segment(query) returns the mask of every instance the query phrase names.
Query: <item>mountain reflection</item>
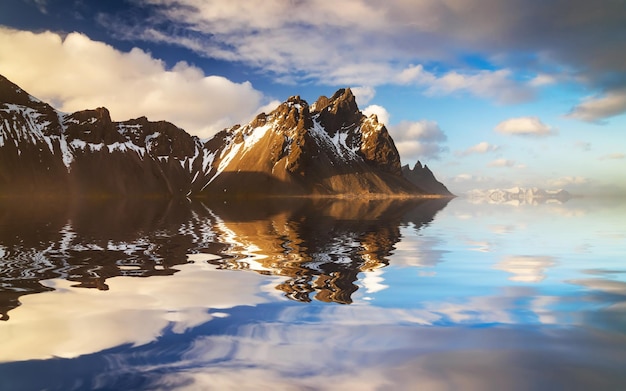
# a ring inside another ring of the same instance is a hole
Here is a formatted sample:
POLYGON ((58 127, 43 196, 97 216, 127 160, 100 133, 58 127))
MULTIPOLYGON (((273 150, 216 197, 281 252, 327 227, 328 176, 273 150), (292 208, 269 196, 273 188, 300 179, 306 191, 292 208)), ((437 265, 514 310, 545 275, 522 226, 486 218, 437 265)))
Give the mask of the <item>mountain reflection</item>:
POLYGON ((386 266, 396 243, 400 240, 400 225, 411 223, 418 229, 432 220, 437 212, 447 204, 447 199, 419 200, 400 200, 314 199, 295 198, 209 204, 183 200, 137 199, 64 202, 33 200, 14 202, 4 201, 0 207, 0 315, 3 320, 8 319, 8 312, 19 305, 19 296, 52 290, 40 281, 59 278, 75 282, 74 286, 108 290, 106 279, 117 276, 145 277, 177 273, 175 266, 188 262, 188 254, 205 253, 219 255, 209 262, 221 269, 242 269, 287 277, 277 288, 289 298, 300 301, 310 301, 311 297, 326 302, 351 303, 351 295, 359 288, 355 284, 360 273, 386 266))

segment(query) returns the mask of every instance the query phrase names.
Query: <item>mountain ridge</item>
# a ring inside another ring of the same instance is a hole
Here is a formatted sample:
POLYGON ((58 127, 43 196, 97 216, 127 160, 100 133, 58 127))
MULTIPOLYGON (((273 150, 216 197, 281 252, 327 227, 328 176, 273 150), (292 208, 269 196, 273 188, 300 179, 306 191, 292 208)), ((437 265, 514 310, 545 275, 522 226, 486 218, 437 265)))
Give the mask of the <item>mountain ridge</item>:
POLYGON ((434 193, 430 182, 414 183, 403 176, 398 151, 384 124, 378 122, 376 116, 366 116, 359 110, 350 88, 340 89, 330 98, 322 96, 312 106, 298 96, 292 96, 268 114, 260 113, 250 123, 224 129, 209 139, 203 140, 166 121, 149 121, 146 117, 114 122, 105 107, 64 114, 34 97, 0 75, 0 194, 20 194, 112 196, 150 195, 220 197, 289 196, 330 196, 347 195, 370 196, 402 196, 451 195, 447 193, 434 193))

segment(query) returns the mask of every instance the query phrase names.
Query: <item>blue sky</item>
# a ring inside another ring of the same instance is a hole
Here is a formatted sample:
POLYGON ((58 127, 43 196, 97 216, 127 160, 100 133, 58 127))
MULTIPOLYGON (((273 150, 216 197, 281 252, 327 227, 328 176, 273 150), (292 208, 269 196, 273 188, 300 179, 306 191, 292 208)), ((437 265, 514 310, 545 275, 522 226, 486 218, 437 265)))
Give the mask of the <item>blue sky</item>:
POLYGON ((626 193, 626 0, 554 0, 539 2, 516 0, 347 0, 330 2, 325 0, 206 1, 196 0, 3 0, 0 6, 0 74, 64 112, 106 106, 116 121, 145 115, 152 120, 166 119, 203 138, 221 129, 248 120, 261 111, 268 111, 291 95, 300 95, 311 103, 320 95, 332 95, 336 89, 351 86, 363 111, 376 114, 387 124, 405 164, 426 163, 453 192, 460 193, 475 188, 530 186, 567 189, 576 193, 626 193))

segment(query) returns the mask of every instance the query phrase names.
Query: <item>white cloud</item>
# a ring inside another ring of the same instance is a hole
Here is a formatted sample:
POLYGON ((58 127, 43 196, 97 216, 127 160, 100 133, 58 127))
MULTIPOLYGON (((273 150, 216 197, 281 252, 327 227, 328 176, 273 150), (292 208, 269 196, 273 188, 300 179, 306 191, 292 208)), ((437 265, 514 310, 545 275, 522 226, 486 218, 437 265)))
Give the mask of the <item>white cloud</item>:
POLYGON ((178 45, 210 58, 239 62, 265 73, 270 72, 282 83, 294 83, 313 80, 326 84, 349 85, 414 84, 429 94, 441 95, 460 91, 504 103, 515 103, 533 98, 536 80, 547 81, 549 76, 543 74, 530 81, 518 81, 509 68, 477 71, 462 68, 442 74, 436 74, 424 70, 422 65, 407 65, 411 63, 426 63, 432 60, 448 60, 451 52, 440 40, 453 44, 458 38, 452 37, 447 26, 432 21, 415 9, 423 9, 428 15, 440 13, 443 8, 432 9, 426 3, 412 4, 398 2, 372 3, 360 0, 343 1, 340 10, 333 4, 323 0, 314 0, 303 2, 259 1, 217 3, 194 0, 140 0, 139 4, 152 6, 154 23, 133 23, 120 21, 113 17, 100 16, 100 22, 120 37, 132 40, 140 39, 178 45), (181 28, 161 29, 159 19, 169 26, 175 24, 181 28), (431 39, 429 28, 435 28, 436 40, 431 39), (399 24, 408 14, 411 19, 399 24), (415 48, 416 41, 422 44, 415 48))
POLYGON ((534 94, 531 87, 512 80, 513 73, 507 69, 461 73, 457 71, 451 71, 440 76, 425 70, 421 64, 408 66, 396 75, 395 82, 401 84, 415 84, 426 88, 426 93, 432 95, 443 95, 458 92, 468 92, 476 96, 491 99, 504 103, 518 103, 531 99, 534 94))
POLYGON ((457 151, 456 154, 458 156, 467 156, 473 154, 482 154, 499 150, 500 148, 499 146, 491 144, 485 141, 483 141, 462 151, 457 151))
POLYGON ((512 160, 501 158, 493 161, 488 164, 488 166, 493 167, 514 167, 516 164, 516 162, 512 160))
POLYGON ((494 128, 498 133, 505 134, 527 136, 546 136, 554 134, 555 130, 551 127, 545 124, 537 117, 531 116, 527 117, 520 117, 512 118, 501 122, 494 128))
POLYGON ((369 103, 374 97, 376 92, 373 87, 365 86, 361 86, 359 87, 352 87, 351 90, 356 99, 358 105, 364 105, 369 103))
POLYGON ((519 83, 512 80, 512 72, 507 69, 493 71, 483 71, 473 74, 462 74, 455 72, 451 72, 446 74, 430 86, 428 91, 435 93, 449 93, 457 91, 467 91, 477 96, 492 99, 504 103, 518 103, 530 100, 533 96, 533 91, 529 88, 519 83))
POLYGON ((435 121, 423 120, 414 122, 404 121, 389 127, 390 133, 401 156, 403 162, 410 162, 418 160, 431 159, 439 159, 442 153, 448 150, 442 145, 447 139, 446 135, 435 121))
POLYGON ((603 119, 621 114, 626 111, 626 89, 611 91, 602 96, 598 96, 586 98, 583 102, 573 108, 571 112, 566 116, 589 122, 601 122, 603 119))
POLYGON ((236 83, 220 76, 207 76, 198 68, 181 61, 169 70, 161 60, 139 49, 135 48, 128 52, 121 52, 106 44, 92 40, 80 33, 71 33, 64 37, 52 32, 34 33, 0 28, 0 73, 35 96, 54 105, 58 109, 68 112, 105 106, 109 109, 114 120, 125 120, 145 115, 151 120, 167 120, 195 135, 206 137, 224 128, 239 122, 246 122, 256 114, 264 99, 263 95, 248 82, 236 83))
POLYGON ((387 125, 389 124, 390 116, 389 112, 383 107, 378 105, 371 105, 362 110, 363 114, 369 117, 369 116, 373 114, 377 116, 379 122, 384 124, 387 125))
POLYGON ((610 154, 604 155, 599 158, 599 160, 618 160, 625 159, 626 157, 626 155, 623 153, 612 153, 610 154))
MULTIPOLYGON (((138 14, 151 16, 138 21, 133 14, 100 14, 99 22, 119 38, 166 43, 185 47, 205 57, 240 63, 266 74, 273 74, 276 80, 286 83, 315 82, 322 84, 349 85, 414 84, 430 94, 447 94, 461 91, 505 103, 515 103, 533 98, 536 89, 561 81, 584 83, 593 90, 606 92, 612 82, 619 83, 623 68, 626 58, 621 35, 626 21, 619 1, 604 1, 599 8, 584 0, 571 0, 565 8, 561 2, 529 4, 521 1, 446 0, 394 1, 346 0, 339 6, 325 0, 294 1, 264 0, 235 1, 167 0, 134 0, 133 4, 144 9, 138 14), (480 54, 489 64, 488 70, 476 71, 477 67, 464 56, 468 53, 480 54), (426 71, 419 64, 443 64, 441 68, 433 66, 426 71)), ((594 121, 626 111, 626 104, 590 101, 576 107, 571 116, 594 121)))
POLYGON ((566 176, 562 177, 548 181, 549 185, 557 187, 562 187, 570 185, 586 185, 591 181, 587 178, 579 176, 566 176))
POLYGON ((277 100, 273 100, 260 107, 256 110, 258 114, 262 113, 266 113, 267 114, 275 110, 282 102, 281 102, 277 100))
POLYGON ((473 174, 465 173, 461 173, 452 178, 453 181, 456 182, 460 182, 473 181, 475 178, 473 174))
POLYGON ((534 87, 537 87, 554 84, 557 81, 555 77, 551 75, 545 74, 537 74, 528 84, 534 87))

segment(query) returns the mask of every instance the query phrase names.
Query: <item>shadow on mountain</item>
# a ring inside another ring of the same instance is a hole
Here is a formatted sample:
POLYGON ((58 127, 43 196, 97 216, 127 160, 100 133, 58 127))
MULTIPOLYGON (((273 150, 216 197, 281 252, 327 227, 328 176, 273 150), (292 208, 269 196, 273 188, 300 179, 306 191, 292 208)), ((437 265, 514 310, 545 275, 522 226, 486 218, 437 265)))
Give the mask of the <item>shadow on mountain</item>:
POLYGON ((0 205, 0 318, 8 320, 8 311, 18 306, 20 296, 51 290, 40 281, 59 278, 75 282, 77 287, 108 290, 106 279, 118 276, 147 277, 177 273, 175 266, 189 262, 188 254, 201 253, 219 255, 219 259, 208 261, 223 269, 253 270, 261 273, 287 277, 277 288, 293 300, 310 301, 312 292, 317 300, 349 304, 359 273, 386 266, 400 236, 400 226, 411 222, 418 229, 429 223, 448 200, 351 199, 269 198, 252 201, 242 199, 190 201, 186 200, 127 198, 121 199, 79 200, 71 202, 52 199, 3 200, 0 205))

